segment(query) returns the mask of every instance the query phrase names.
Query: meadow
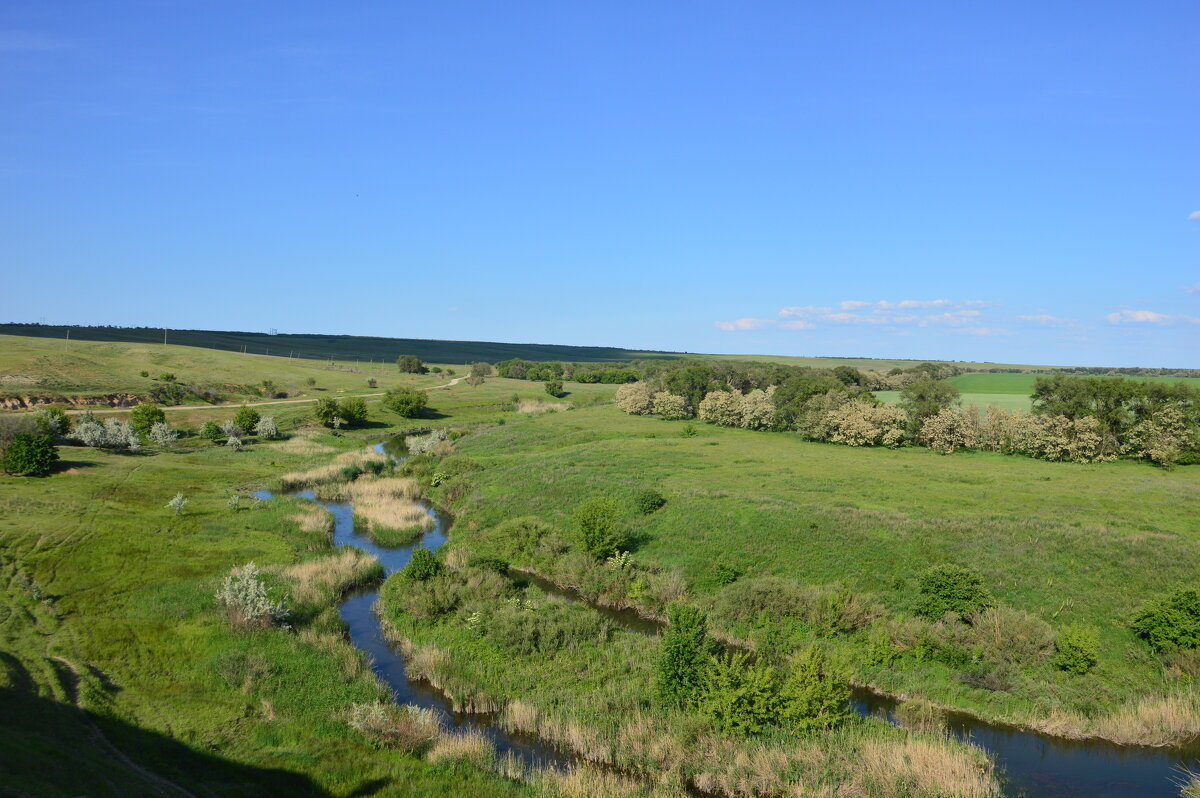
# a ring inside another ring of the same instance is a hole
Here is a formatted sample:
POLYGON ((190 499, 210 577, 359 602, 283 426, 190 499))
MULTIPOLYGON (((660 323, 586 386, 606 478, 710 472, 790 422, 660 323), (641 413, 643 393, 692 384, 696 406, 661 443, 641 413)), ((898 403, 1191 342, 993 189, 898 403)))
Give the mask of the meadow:
MULTIPOLYGON (((572 507, 589 495, 616 496, 635 543, 633 561, 681 573, 695 601, 712 608, 737 599, 738 583, 723 587, 720 566, 736 569, 742 582, 769 576, 808 586, 840 586, 880 608, 871 623, 825 640, 860 681, 885 691, 1069 736, 1100 736, 1127 742, 1181 742, 1200 732, 1194 661, 1163 662, 1129 631, 1127 621, 1136 608, 1172 588, 1193 583, 1200 546, 1200 473, 1190 467, 1171 472, 1132 462, 1086 465, 1050 463, 983 452, 944 457, 925 449, 867 450, 804 442, 787 433, 758 433, 622 415, 611 407, 597 407, 481 431, 462 441, 458 451, 485 466, 471 477, 475 489, 457 506, 464 529, 485 530, 515 515, 534 515, 570 535, 572 507), (1059 630, 1070 624, 1091 624, 1101 633, 1101 661, 1082 678, 1053 668, 1043 652, 1026 662, 979 663, 1005 674, 1004 685, 981 684, 970 676, 972 663, 920 658, 911 648, 923 632, 911 628, 917 576, 931 563, 950 562, 979 568, 998 602, 1059 630), (645 518, 631 510, 634 494, 649 487, 667 496, 665 508, 645 518), (868 666, 867 650, 880 635, 889 636, 898 658, 885 666, 868 666), (1159 716, 1177 700, 1185 718, 1159 716)), ((794 645, 824 637, 799 617, 786 626, 794 645)), ((730 618, 723 631, 737 638, 753 638, 754 630, 744 619, 730 618)), ((452 545, 471 547, 474 532, 457 536, 452 545)))

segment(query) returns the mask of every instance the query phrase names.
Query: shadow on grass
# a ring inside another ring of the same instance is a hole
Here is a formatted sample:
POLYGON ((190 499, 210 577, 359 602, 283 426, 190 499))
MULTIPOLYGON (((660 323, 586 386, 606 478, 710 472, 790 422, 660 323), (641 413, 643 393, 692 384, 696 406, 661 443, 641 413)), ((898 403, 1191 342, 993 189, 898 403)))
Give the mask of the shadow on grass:
MULTIPOLYGON (((0 794, 119 796, 183 796, 187 794, 242 796, 277 795, 300 796, 326 796, 330 794, 304 775, 280 769, 249 766, 197 749, 159 733, 135 726, 118 719, 79 710, 73 705, 51 701, 34 694, 31 679, 14 657, 2 658, 8 678, 0 693, 0 794)), ((372 781, 363 784, 355 795, 370 795, 382 786, 372 781)))

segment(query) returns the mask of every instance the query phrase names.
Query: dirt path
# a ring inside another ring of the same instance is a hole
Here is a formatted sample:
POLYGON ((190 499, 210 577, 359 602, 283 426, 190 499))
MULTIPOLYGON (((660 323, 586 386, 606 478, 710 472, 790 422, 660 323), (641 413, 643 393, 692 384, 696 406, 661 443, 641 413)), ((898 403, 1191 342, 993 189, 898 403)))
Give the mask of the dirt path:
MULTIPOLYGON (((258 402, 244 403, 248 407, 302 403, 315 401, 316 397, 311 398, 272 400, 258 402)), ((165 411, 202 410, 233 406, 232 404, 226 405, 208 405, 180 406, 162 406, 161 409, 165 411)), ((70 414, 76 414, 90 410, 101 413, 114 413, 129 412, 134 408, 85 408, 66 410, 70 414)), ((421 389, 427 391, 450 387, 458 383, 463 378, 457 377, 446 383, 421 389)), ((383 396, 385 392, 378 392, 369 394, 353 394, 349 395, 363 398, 383 396)))

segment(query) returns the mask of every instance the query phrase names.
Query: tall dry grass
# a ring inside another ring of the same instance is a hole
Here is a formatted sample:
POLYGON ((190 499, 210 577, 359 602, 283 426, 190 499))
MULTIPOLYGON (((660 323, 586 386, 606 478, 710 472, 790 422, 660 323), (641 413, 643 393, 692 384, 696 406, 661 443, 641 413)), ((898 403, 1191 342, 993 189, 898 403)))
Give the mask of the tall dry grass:
POLYGON ((369 533, 373 535, 385 530, 410 531, 418 532, 430 529, 434 526, 434 520, 415 499, 419 496, 419 486, 414 479, 396 477, 383 477, 372 479, 359 479, 346 485, 345 492, 354 504, 354 516, 366 523, 369 533))
POLYGON ((452 732, 443 729, 427 755, 427 760, 433 762, 466 761, 486 769, 492 767, 495 756, 495 750, 491 741, 479 731, 465 730, 452 732))
POLYGON ((1159 747, 1184 744, 1200 738, 1200 692, 1194 688, 1189 691, 1166 696, 1145 697, 1110 714, 1092 718, 1074 713, 1058 712, 1035 724, 1035 728, 1048 734, 1071 738, 1099 737, 1122 745, 1141 745, 1159 747))
POLYGON ((325 508, 314 505, 304 505, 297 514, 292 516, 292 520, 296 522, 301 530, 307 532, 322 532, 328 535, 333 534, 334 522, 332 515, 325 508))
POLYGON ((530 414, 535 414, 547 412, 559 412, 571 409, 574 406, 569 402, 550 402, 539 400, 519 400, 516 406, 517 413, 530 414))
POLYGON ((289 472, 279 478, 284 491, 308 487, 313 487, 327 483, 341 481, 343 472, 350 465, 362 470, 368 462, 387 463, 387 457, 370 448, 343 453, 328 464, 304 471, 289 472))
POLYGON ((356 548, 342 547, 334 554, 309 560, 286 568, 282 574, 292 583, 292 594, 295 600, 303 604, 327 603, 350 588, 381 577, 383 573, 382 566, 374 557, 356 548))
POLYGON ((939 798, 944 795, 959 798, 999 798, 1000 792, 985 754, 979 749, 965 753, 961 746, 946 740, 911 736, 898 740, 865 740, 858 751, 859 765, 854 780, 864 793, 882 798, 939 798))

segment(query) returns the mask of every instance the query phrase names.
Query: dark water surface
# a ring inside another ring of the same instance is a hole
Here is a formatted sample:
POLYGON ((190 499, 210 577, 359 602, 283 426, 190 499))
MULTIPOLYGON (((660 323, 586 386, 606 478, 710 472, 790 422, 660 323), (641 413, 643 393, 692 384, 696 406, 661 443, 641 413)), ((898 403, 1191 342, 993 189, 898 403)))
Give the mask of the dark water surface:
MULTIPOLYGON (((1089 798, 1178 798, 1184 767, 1200 772, 1200 744, 1182 750, 1114 745, 1103 741, 1070 741, 983 722, 963 713, 949 713, 948 728, 956 737, 973 742, 991 754, 1005 782, 1007 795, 1037 798, 1064 798, 1083 795, 1089 798)), ((441 714, 450 725, 476 729, 491 739, 500 755, 510 752, 529 765, 563 767, 574 761, 572 756, 532 737, 502 730, 491 715, 465 715, 452 713, 450 701, 429 685, 408 680, 403 657, 384 640, 378 618, 372 610, 379 592, 372 588, 351 593, 338 608, 354 645, 370 656, 374 672, 395 692, 397 701, 427 708, 441 714)), ((354 546, 378 558, 388 576, 404 567, 418 545, 435 550, 446 542, 447 519, 425 506, 436 525, 413 544, 392 548, 383 547, 355 532, 350 503, 319 502, 310 490, 291 494, 324 505, 334 516, 334 544, 354 546)), ((856 687, 851 701, 859 715, 880 717, 894 723, 895 700, 856 687)), ((585 602, 619 626, 643 634, 658 634, 662 625, 631 610, 608 608, 585 602)), ((513 571, 509 576, 536 586, 545 593, 584 602, 577 593, 531 574, 513 571)), ((405 453, 402 440, 374 446, 397 461, 405 453)), ((269 490, 254 493, 257 498, 271 498, 269 490)))

